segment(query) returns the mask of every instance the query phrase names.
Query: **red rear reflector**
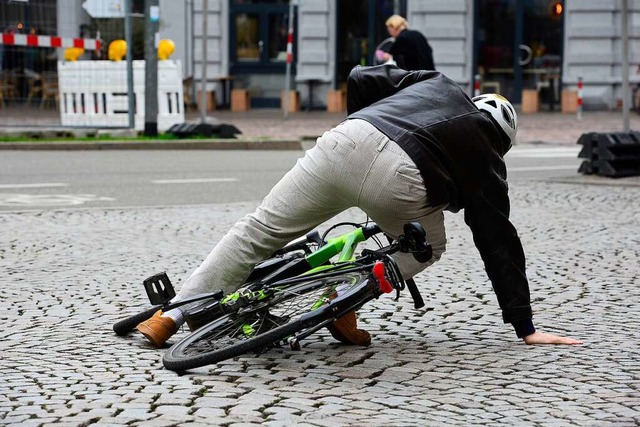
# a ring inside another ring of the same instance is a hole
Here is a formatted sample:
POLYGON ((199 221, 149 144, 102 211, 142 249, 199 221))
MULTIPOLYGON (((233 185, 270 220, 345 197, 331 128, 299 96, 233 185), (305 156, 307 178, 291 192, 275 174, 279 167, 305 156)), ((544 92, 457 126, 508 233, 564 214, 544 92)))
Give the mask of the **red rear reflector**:
POLYGON ((389 293, 393 291, 393 287, 385 277, 385 267, 383 262, 377 261, 373 268, 373 274, 379 284, 379 288, 382 293, 389 293))

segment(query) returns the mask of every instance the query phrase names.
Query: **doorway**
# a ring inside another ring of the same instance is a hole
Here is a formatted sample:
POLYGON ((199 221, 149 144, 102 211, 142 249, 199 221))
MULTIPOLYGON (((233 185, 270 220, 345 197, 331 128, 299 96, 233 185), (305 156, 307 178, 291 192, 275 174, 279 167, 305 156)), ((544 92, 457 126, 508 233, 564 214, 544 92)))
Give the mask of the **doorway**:
POLYGON ((280 91, 284 89, 285 80, 287 39, 289 20, 289 0, 232 0, 230 4, 230 72, 234 77, 234 87, 248 89, 251 95, 251 108, 278 108, 280 104, 280 91))
POLYGON ((523 90, 533 90, 539 93, 541 108, 553 110, 559 105, 563 38, 563 10, 564 2, 547 0, 475 0, 474 8, 475 22, 474 75, 479 75, 481 79, 481 92, 499 92, 516 104, 521 103, 523 90))

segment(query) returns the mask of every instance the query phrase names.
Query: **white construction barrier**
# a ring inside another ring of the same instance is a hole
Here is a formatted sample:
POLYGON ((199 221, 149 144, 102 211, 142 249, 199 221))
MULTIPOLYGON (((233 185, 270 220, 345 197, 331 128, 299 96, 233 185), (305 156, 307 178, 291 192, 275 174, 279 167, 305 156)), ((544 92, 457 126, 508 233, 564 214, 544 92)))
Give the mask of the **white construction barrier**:
MULTIPOLYGON (((61 121, 62 126, 107 128, 128 126, 128 109, 126 61, 78 61, 70 62, 58 61, 59 92, 61 121)), ((165 60, 158 62, 158 131, 165 131, 175 124, 185 122, 181 65, 179 61, 165 60)), ((145 61, 133 61, 133 80, 135 129, 140 131, 144 129, 145 117, 145 61)))

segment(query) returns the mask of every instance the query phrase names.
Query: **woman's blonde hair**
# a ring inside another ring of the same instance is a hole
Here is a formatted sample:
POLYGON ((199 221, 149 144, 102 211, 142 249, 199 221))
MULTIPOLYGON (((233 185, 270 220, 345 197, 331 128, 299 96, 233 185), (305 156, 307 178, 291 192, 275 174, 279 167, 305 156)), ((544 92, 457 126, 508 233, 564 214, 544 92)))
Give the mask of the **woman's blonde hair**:
POLYGON ((405 18, 399 15, 393 15, 387 19, 385 23, 386 26, 394 29, 398 29, 402 27, 407 28, 408 28, 409 24, 405 18))

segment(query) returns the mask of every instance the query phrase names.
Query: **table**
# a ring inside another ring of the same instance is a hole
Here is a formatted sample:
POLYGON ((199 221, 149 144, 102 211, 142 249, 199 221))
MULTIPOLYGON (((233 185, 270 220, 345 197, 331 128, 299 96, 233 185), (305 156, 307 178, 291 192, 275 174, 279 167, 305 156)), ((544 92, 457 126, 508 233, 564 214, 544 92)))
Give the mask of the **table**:
POLYGON ((299 79, 298 81, 307 85, 308 89, 308 93, 309 95, 307 104, 305 108, 306 111, 311 111, 313 108, 313 89, 314 85, 318 84, 323 82, 323 80, 318 78, 302 78, 304 79, 299 79))
POLYGON ((222 102, 219 107, 223 109, 228 109, 231 105, 230 97, 234 76, 220 76, 209 79, 220 83, 222 88, 222 102))
MULTIPOLYGON (((559 102, 559 94, 561 73, 559 69, 555 67, 551 67, 547 68, 522 68, 522 74, 531 75, 535 76, 535 88, 538 92, 543 88, 549 88, 549 102, 548 102, 550 111, 554 111, 555 104, 559 102)), ((514 68, 491 68, 487 70, 489 74, 514 74, 514 68)))

